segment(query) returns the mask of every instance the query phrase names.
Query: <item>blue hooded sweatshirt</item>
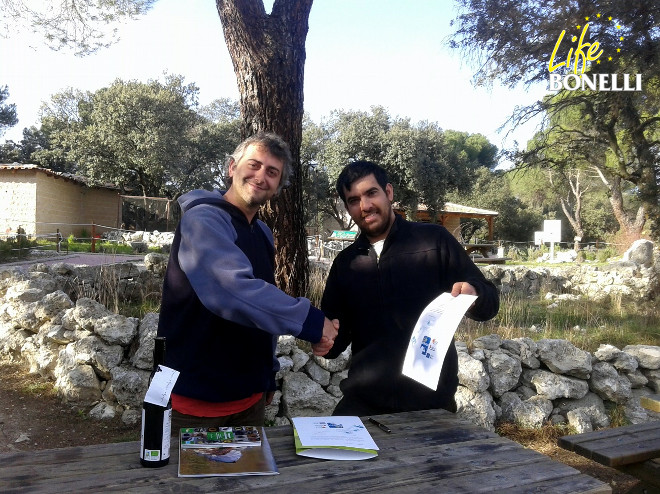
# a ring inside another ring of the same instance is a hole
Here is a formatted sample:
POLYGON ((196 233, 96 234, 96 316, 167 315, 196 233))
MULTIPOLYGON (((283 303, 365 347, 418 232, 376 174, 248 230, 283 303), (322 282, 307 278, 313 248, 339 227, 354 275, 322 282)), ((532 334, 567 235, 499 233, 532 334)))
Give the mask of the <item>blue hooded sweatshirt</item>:
POLYGON ((194 190, 178 198, 183 215, 174 237, 164 283, 157 335, 167 337, 166 365, 181 372, 173 391, 180 395, 210 402, 225 402, 246 398, 258 392, 275 390, 275 373, 280 369, 275 354, 277 336, 289 334, 316 344, 321 339, 324 315, 306 299, 290 297, 275 286, 274 273, 274 245, 272 233, 263 222, 255 218, 250 223, 240 210, 225 200, 221 191, 194 190))

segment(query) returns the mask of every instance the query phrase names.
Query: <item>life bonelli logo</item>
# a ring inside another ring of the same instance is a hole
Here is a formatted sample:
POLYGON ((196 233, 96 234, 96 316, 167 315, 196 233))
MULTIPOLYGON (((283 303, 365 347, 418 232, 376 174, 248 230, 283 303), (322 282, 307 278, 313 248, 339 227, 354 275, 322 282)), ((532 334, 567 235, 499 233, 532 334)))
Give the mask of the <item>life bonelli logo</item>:
POLYGON ((549 90, 556 91, 563 89, 570 91, 581 90, 608 91, 642 91, 642 75, 638 74, 597 72, 602 61, 613 62, 607 64, 610 68, 622 54, 621 47, 625 38, 625 28, 610 16, 606 17, 598 13, 595 18, 584 17, 584 24, 579 24, 571 28, 572 34, 567 35, 567 30, 563 30, 558 38, 549 61, 549 90), (607 35, 607 44, 603 45, 597 40, 591 40, 591 35, 589 31, 591 26, 598 27, 599 32, 607 35), (567 55, 562 60, 562 54, 568 49, 567 55))

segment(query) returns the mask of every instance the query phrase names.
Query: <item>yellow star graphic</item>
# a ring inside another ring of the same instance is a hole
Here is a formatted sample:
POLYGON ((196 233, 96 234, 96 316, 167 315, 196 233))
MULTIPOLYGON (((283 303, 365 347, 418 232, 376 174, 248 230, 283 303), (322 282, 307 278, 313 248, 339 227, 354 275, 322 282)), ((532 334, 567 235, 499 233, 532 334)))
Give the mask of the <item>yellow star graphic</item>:
POLYGON ((601 16, 600 12, 598 15, 597 13, 597 18, 600 18, 601 16))
POLYGON ((623 41, 624 39, 624 37, 620 37, 620 41, 623 41))
POLYGON ((600 60, 597 60, 596 63, 599 64, 601 63, 600 60))
POLYGON ((582 26, 578 25, 576 27, 578 30, 582 28, 580 27, 582 26))
POLYGON ((610 61, 613 59, 610 55, 610 57, 608 57, 609 62, 610 61))
POLYGON ((617 52, 620 53, 621 51, 620 47, 619 49, 618 47, 617 52))
POLYGON ((608 20, 611 21, 612 19, 611 15, 609 18, 608 16, 608 20))
POLYGON ((619 25, 616 26, 617 29, 621 29, 621 26, 619 25))
POLYGON ((588 21, 589 21, 589 17, 585 17, 585 20, 588 21))

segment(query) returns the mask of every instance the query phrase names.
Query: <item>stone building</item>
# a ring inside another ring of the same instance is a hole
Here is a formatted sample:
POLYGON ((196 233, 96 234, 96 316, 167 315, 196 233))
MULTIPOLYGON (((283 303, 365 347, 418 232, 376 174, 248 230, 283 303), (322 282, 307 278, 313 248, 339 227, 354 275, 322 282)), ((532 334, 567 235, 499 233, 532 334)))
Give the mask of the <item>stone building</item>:
POLYGON ((82 177, 59 173, 33 164, 0 164, 0 235, 15 234, 20 226, 30 236, 52 236, 59 230, 64 238, 72 233, 78 237, 83 229, 90 233, 93 224, 116 228, 121 224, 121 201, 119 189, 111 186, 89 186, 82 177))

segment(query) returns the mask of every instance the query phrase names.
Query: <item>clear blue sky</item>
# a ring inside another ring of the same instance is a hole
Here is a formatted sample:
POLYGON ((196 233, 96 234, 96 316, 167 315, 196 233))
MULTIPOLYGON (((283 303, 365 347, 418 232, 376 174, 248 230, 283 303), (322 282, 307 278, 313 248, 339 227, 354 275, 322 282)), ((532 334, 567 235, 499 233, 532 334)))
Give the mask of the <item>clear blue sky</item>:
MULTIPOLYGON (((532 124, 516 132, 503 143, 504 134, 495 132, 517 105, 529 104, 543 96, 545 87, 537 87, 527 93, 523 88, 475 89, 471 84, 472 69, 448 48, 446 38, 452 31, 450 21, 457 16, 452 0, 315 0, 310 14, 305 75, 305 109, 317 123, 334 109, 367 110, 373 105, 382 105, 394 116, 408 117, 414 122, 425 120, 438 123, 442 128, 484 134, 497 146, 511 145, 514 138, 524 145, 534 129, 532 124)), ((70 52, 54 52, 44 47, 40 39, 18 33, 7 40, 0 38, 0 85, 9 85, 10 103, 16 103, 20 122, 0 138, 20 141, 23 128, 38 124, 38 108, 52 95, 68 87, 93 91, 111 84, 116 78, 144 81, 162 78, 163 72, 184 75, 186 82, 195 82, 200 87, 200 103, 205 104, 222 97, 239 99, 235 78, 214 0, 159 0, 144 18, 120 26, 121 42, 92 56, 76 57, 70 52)), ((266 0, 267 11, 272 2, 266 0)))

